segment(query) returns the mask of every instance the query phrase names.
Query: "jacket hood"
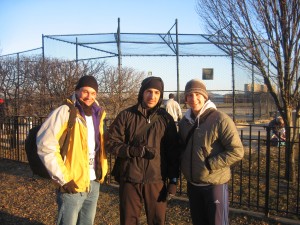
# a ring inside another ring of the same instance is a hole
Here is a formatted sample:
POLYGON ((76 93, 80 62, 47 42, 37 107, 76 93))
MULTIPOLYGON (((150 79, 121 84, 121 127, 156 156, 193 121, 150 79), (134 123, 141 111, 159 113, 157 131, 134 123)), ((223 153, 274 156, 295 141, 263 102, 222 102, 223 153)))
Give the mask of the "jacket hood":
MULTIPOLYGON (((204 112, 208 109, 212 108, 217 109, 216 105, 210 100, 207 100, 201 109, 198 115, 197 116, 196 120, 200 121, 199 120, 199 119, 204 112)), ((190 109, 188 109, 185 114, 184 116, 185 116, 188 121, 192 124, 195 122, 191 117, 192 110, 190 109)))
POLYGON ((143 101, 143 94, 145 90, 150 88, 154 88, 160 91, 160 98, 155 108, 160 107, 160 106, 162 103, 163 99, 164 85, 163 81, 160 77, 156 77, 153 76, 145 78, 142 82, 141 87, 139 91, 138 98, 138 103, 140 103, 140 105, 143 101))

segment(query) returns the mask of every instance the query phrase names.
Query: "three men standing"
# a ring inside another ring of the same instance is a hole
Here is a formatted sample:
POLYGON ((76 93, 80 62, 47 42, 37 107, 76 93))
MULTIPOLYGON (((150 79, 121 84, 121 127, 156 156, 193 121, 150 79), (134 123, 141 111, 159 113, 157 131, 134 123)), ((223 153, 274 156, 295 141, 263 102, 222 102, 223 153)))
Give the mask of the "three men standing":
MULTIPOLYGON (((173 117, 160 107, 163 99, 164 83, 160 77, 149 77, 143 80, 138 96, 138 103, 122 111, 110 126, 107 143, 108 150, 121 160, 120 171, 119 204, 121 225, 129 225, 138 224, 144 202, 148 225, 161 225, 165 224, 167 202, 168 196, 175 194, 181 158, 181 169, 188 182, 187 188, 193 224, 228 224, 228 217, 229 207, 227 182, 230 178, 230 166, 243 158, 244 152, 243 147, 234 123, 228 115, 217 110, 215 104, 209 100, 205 85, 201 80, 193 79, 186 84, 185 91, 185 99, 190 108, 179 122, 179 134, 183 143, 181 152, 177 130, 173 117)), ((69 115, 69 108, 65 105, 61 106, 52 112, 39 131, 37 137, 38 153, 53 180, 59 185, 58 194, 58 224, 93 224, 95 216, 100 184, 104 180, 107 170, 107 164, 104 147, 104 138, 103 121, 105 113, 95 100, 99 86, 93 76, 83 76, 76 85, 75 92, 68 101, 72 101, 78 111, 77 116, 66 157, 62 160, 59 149, 59 138, 67 126, 69 115)))

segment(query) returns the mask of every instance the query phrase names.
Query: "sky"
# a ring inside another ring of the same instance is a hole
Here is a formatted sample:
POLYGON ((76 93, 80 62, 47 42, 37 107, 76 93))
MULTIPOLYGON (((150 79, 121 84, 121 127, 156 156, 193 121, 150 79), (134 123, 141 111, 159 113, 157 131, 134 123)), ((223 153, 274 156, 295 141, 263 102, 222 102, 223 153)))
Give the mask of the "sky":
MULTIPOLYGON (((116 33, 118 25, 118 18, 120 18, 120 23, 121 33, 166 33, 174 26, 176 18, 178 23, 178 32, 184 34, 204 34, 205 30, 201 25, 201 19, 196 11, 197 0, 86 0, 0 0, 0 55, 5 55, 42 47, 42 35, 85 34, 108 33, 116 33)), ((214 68, 214 81, 207 81, 207 89, 228 90, 232 88, 231 75, 231 67, 230 62, 215 61, 209 58, 203 59, 199 60, 195 63, 191 58, 190 64, 186 63, 184 66, 188 67, 188 72, 183 71, 183 66, 180 68, 183 74, 180 83, 180 90, 183 90, 185 83, 191 79, 196 77, 201 79, 202 73, 202 68, 214 68)), ((163 80, 167 80, 165 90, 175 90, 177 86, 176 81, 176 72, 171 71, 163 72, 158 71, 156 75, 164 74, 163 80)), ((146 66, 142 70, 149 71, 154 69, 146 66)), ((244 81, 239 81, 240 89, 243 88, 244 81)))
POLYGON ((0 54, 3 55, 27 50, 37 48, 42 46, 42 35, 70 34, 112 33, 117 31, 118 21, 119 17, 120 21, 121 32, 130 33, 160 33, 167 32, 174 24, 176 18, 178 21, 178 27, 179 33, 203 33, 200 26, 200 20, 195 10, 196 0, 111 0, 26 0, 0 0, 0 54))

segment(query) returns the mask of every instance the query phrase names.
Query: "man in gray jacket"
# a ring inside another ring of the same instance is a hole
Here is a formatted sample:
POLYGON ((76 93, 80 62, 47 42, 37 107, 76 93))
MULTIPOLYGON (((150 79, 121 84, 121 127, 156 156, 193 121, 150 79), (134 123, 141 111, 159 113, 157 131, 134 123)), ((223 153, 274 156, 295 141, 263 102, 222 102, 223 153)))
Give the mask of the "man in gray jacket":
POLYGON ((218 111, 214 103, 209 100, 205 84, 200 79, 194 79, 187 82, 185 89, 185 99, 187 103, 191 108, 186 112, 183 118, 179 123, 179 134, 184 145, 184 149, 181 159, 181 168, 184 175, 188 182, 187 188, 190 205, 191 216, 194 225, 225 225, 229 224, 228 219, 229 206, 227 181, 228 182, 230 178, 230 166, 243 158, 244 154, 243 146, 234 123, 230 117, 224 113, 218 111))

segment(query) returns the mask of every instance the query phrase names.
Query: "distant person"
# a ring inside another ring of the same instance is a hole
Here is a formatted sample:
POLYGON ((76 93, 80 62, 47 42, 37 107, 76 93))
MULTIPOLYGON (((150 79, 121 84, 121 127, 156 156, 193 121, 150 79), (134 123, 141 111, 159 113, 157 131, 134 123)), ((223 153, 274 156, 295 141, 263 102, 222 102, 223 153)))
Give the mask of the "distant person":
POLYGON ((179 121, 182 117, 182 112, 180 106, 177 101, 174 100, 174 95, 175 94, 171 93, 169 95, 169 100, 165 103, 166 107, 166 111, 173 117, 174 121, 179 121))
POLYGON ((175 195, 176 191, 177 180, 179 176, 179 158, 180 150, 178 146, 178 136, 176 126, 174 120, 164 109, 160 108, 163 98, 164 85, 161 78, 152 76, 143 80, 138 95, 138 103, 120 112, 109 128, 109 132, 108 150, 121 159, 120 172, 119 203, 121 225, 136 225, 140 224, 139 218, 144 204, 147 218, 147 224, 152 225, 165 225, 166 211, 168 195, 175 195), (146 124, 150 124, 149 129, 145 131, 146 124))
POLYGON ((63 160, 60 154, 59 139, 67 125, 69 118, 69 106, 63 105, 54 110, 43 124, 40 129, 37 135, 37 141, 38 153, 41 159, 48 171, 51 178, 58 186, 57 192, 58 214, 57 225, 93 225, 95 217, 100 188, 100 182, 103 183, 107 170, 107 164, 104 146, 104 120, 106 113, 96 100, 98 89, 98 85, 96 79, 92 76, 82 76, 79 80, 75 88, 75 92, 67 101, 72 102, 77 109, 76 121, 72 130, 68 151, 63 160))
POLYGON ((243 144, 242 143, 235 125, 231 118, 226 114, 218 110, 213 102, 209 100, 205 84, 199 78, 188 81, 185 87, 185 100, 190 107, 182 118, 179 123, 179 133, 184 146, 181 158, 181 170, 187 180, 187 190, 189 201, 192 221, 194 225, 222 225, 229 224, 228 214, 229 212, 228 185, 231 175, 230 166, 243 158, 244 154, 243 144))
POLYGON ((276 146, 280 145, 278 144, 284 145, 286 140, 285 131, 285 124, 283 118, 280 116, 279 116, 274 119, 270 121, 269 126, 271 130, 272 134, 271 139, 271 145, 276 146))

